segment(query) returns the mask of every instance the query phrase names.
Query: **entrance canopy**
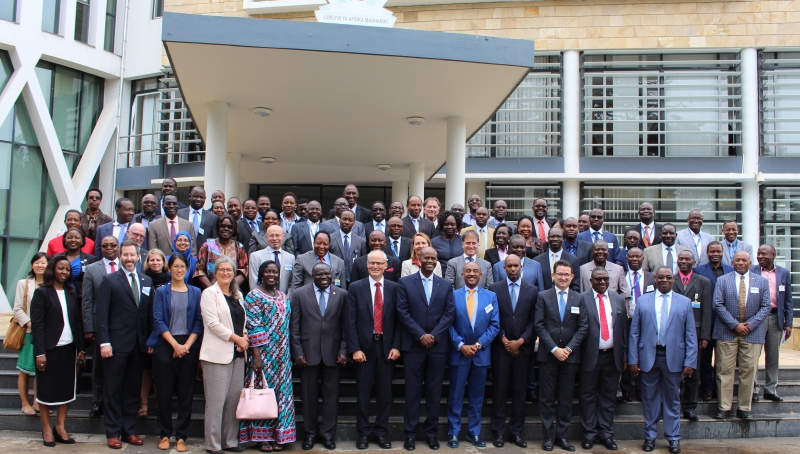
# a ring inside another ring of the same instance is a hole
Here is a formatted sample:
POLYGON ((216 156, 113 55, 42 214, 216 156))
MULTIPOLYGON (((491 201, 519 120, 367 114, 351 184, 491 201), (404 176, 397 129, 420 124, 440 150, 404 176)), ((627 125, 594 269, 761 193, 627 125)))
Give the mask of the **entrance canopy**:
MULTIPOLYGON (((210 102, 228 103, 227 151, 241 156, 241 182, 318 183, 408 181, 409 164, 423 164, 426 179, 444 163, 447 149, 448 117, 463 117, 466 139, 478 131, 527 74, 534 61, 533 42, 461 34, 334 24, 165 13, 163 19, 163 42, 184 98, 202 137, 207 140, 210 102), (254 108, 271 108, 271 114, 265 117, 254 114, 254 108), (416 126, 409 124, 408 117, 424 117, 424 124, 416 126), (258 161, 263 157, 275 158, 275 163, 268 166, 258 161), (393 167, 387 171, 377 170, 384 163, 393 167)), ((207 153, 222 152, 208 147, 207 153)))

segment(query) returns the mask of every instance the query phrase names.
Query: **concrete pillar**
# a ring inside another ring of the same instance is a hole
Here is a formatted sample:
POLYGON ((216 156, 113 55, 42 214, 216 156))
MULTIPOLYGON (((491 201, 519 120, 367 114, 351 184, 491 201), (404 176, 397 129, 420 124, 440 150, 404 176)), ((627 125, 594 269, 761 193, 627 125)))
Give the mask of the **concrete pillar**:
MULTIPOLYGON (((425 173, 424 164, 420 163, 411 163, 409 170, 409 179, 408 196, 418 196, 424 200, 425 173)), ((405 205, 405 200, 402 201, 405 205)))
POLYGON ((743 240, 754 245, 760 244, 760 193, 759 186, 755 179, 759 171, 759 93, 758 56, 756 48, 746 48, 741 50, 742 116, 742 137, 743 173, 749 178, 742 184, 742 211, 743 215, 741 229, 743 240))
POLYGON ((563 98, 562 112, 563 118, 562 143, 562 153, 564 160, 565 174, 578 174, 581 152, 581 85, 580 62, 580 53, 575 50, 568 50, 563 52, 563 76, 562 80, 563 98))
POLYGON ((409 182, 406 180, 400 180, 398 181, 393 181, 392 184, 391 200, 386 200, 387 206, 386 205, 387 211, 390 204, 395 201, 400 201, 405 206, 408 197, 409 191, 409 182))
POLYGON ((446 185, 445 200, 445 206, 449 208, 456 203, 465 204, 465 187, 466 179, 465 175, 466 159, 466 123, 464 117, 449 117, 447 120, 446 185))
POLYGON ((205 207, 209 207, 211 202, 211 194, 216 190, 223 190, 229 196, 226 185, 226 171, 221 169, 225 169, 227 158, 228 112, 228 103, 216 101, 209 103, 207 123, 204 183, 204 187, 208 197, 205 207))
POLYGON ((578 218, 580 214, 580 182, 577 180, 566 180, 563 182, 562 203, 562 218, 573 217, 578 218))
POLYGON ((225 182, 225 193, 228 198, 235 196, 243 200, 240 191, 241 153, 226 153, 225 182))

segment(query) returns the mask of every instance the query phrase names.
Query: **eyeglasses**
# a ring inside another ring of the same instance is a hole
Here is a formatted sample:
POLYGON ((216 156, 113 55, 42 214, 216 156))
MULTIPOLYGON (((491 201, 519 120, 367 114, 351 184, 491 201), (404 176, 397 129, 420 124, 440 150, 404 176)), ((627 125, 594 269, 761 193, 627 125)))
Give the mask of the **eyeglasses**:
POLYGON ((559 277, 563 277, 566 278, 572 276, 572 273, 555 273, 555 276, 559 277))
POLYGON ((602 215, 590 215, 589 218, 592 219, 602 219, 605 217, 602 215))
POLYGON ((377 262, 370 261, 366 263, 368 264, 366 265, 373 266, 378 266, 383 265, 387 262, 377 262))
POLYGON ((232 269, 224 268, 218 268, 217 271, 217 273, 224 274, 232 274, 234 271, 232 269))
POLYGON ((137 233, 129 231, 128 230, 127 235, 128 237, 137 238, 144 238, 144 235, 142 234, 137 233))
POLYGON ((158 203, 154 201, 144 201, 143 200, 142 205, 155 205, 158 203))
POLYGON ((608 277, 596 277, 591 279, 598 282, 609 282, 610 280, 610 278, 608 277))

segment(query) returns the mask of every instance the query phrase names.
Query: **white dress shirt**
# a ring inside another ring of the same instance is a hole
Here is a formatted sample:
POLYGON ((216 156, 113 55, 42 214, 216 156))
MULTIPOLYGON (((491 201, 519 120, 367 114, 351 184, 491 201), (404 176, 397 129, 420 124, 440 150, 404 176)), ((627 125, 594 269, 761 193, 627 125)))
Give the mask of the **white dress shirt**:
MULTIPOLYGON (((596 231, 594 230, 590 227, 588 230, 591 239, 593 243, 596 241, 594 233, 598 233, 599 235, 599 240, 604 240, 602 227, 596 231)), ((609 248, 613 247, 610 243, 608 244, 609 248)))
POLYGON ((546 237, 547 239, 550 228, 549 224, 545 218, 541 219, 541 220, 534 217, 534 226, 535 234, 538 238, 539 234, 539 230, 540 226, 544 229, 545 239, 546 237))
POLYGON ((110 274, 110 273, 118 271, 120 268, 119 258, 117 258, 113 260, 108 260, 108 259, 104 257, 103 260, 105 268, 106 274, 110 274), (111 269, 110 264, 110 263, 115 263, 114 268, 114 270, 111 269))
POLYGON ((671 305, 673 298, 673 292, 671 291, 663 295, 660 291, 658 291, 655 300, 655 306, 657 326, 657 330, 660 331, 661 327, 661 323, 667 323, 667 320, 661 320, 661 316, 662 308, 664 300, 664 295, 668 295, 668 301, 667 314, 671 309, 671 305))
POLYGON ((314 238, 319 229, 321 221, 314 223, 308 219, 307 222, 308 226, 312 244, 313 244, 314 238))
POLYGON ((644 238, 645 227, 649 228, 648 233, 649 244, 653 245, 654 239, 655 222, 653 220, 653 222, 649 224, 641 223, 640 221, 640 233, 644 238))
POLYGON ((703 232, 695 234, 691 229, 688 229, 688 230, 692 237, 698 257, 703 255, 702 244, 702 240, 701 233, 703 232))
POLYGON ((561 258, 562 253, 563 249, 556 252, 551 251, 553 250, 548 249, 547 254, 548 252, 551 275, 552 273, 553 267, 556 261, 560 260, 561 258))
POLYGON ((128 227, 116 221, 113 221, 112 235, 116 238, 121 242, 120 235, 121 232, 126 232, 128 227))
POLYGON ((394 243, 396 240, 397 244, 396 249, 397 251, 398 257, 401 251, 402 239, 402 235, 400 238, 394 239, 390 237, 386 238, 390 249, 395 249, 394 247, 394 243))
POLYGON ((465 263, 470 263, 470 261, 475 262, 477 262, 477 255, 471 256, 470 256, 465 253, 463 256, 465 260, 465 263))
MULTIPOLYGON (((602 329, 600 329, 598 333, 599 339, 599 344, 598 349, 603 350, 613 348, 614 344, 612 312, 611 301, 608 292, 603 294, 603 307, 608 327, 609 336, 608 340, 603 340, 602 335, 602 329)), ((596 291, 592 290, 594 297, 597 312, 599 317, 600 312, 600 308, 598 294, 596 291)), ((600 317, 598 319, 598 325, 600 326, 600 317)))
MULTIPOLYGON (((739 289, 741 278, 741 276, 744 276, 745 288, 745 295, 749 294, 750 283, 749 278, 749 271, 744 274, 745 275, 741 275, 738 273, 734 273, 737 296, 737 302, 738 300, 739 289)), ((738 313, 737 316, 738 318, 738 313)))

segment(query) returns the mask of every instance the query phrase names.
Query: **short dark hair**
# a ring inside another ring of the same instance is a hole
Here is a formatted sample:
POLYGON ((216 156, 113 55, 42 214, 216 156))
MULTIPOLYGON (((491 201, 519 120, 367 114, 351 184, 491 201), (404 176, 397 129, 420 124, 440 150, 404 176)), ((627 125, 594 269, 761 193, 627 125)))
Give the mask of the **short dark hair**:
POLYGON ((101 190, 100 189, 96 187, 91 187, 93 188, 88 189, 86 193, 85 198, 89 199, 88 198, 88 195, 92 192, 96 192, 99 194, 100 194, 101 199, 103 198, 103 194, 101 190))
POLYGON ((608 273, 608 272, 605 268, 601 267, 596 267, 592 269, 591 274, 591 278, 594 278, 595 275, 600 272, 604 272, 608 273))
MULTIPOLYGON (((711 246, 718 245, 718 246, 723 247, 721 242, 717 241, 710 241, 707 246, 706 251, 708 251, 711 246)), ((723 249, 724 251, 724 248, 723 249)))
POLYGON ((301 198, 297 200, 297 204, 305 204, 309 203, 309 199, 305 198, 301 198))
POLYGON ((460 232, 463 226, 462 221, 460 214, 449 210, 445 210, 438 215, 438 219, 437 228, 440 232, 443 232, 444 224, 447 218, 451 216, 455 218, 456 224, 456 228, 457 232, 460 232))
POLYGON ((189 267, 189 263, 188 260, 183 254, 179 253, 173 253, 168 260, 167 268, 171 268, 171 267, 176 260, 178 260, 183 261, 187 268, 189 267))
POLYGON ((70 213, 74 213, 78 214, 79 218, 81 216, 81 212, 79 210, 75 209, 69 209, 65 214, 64 220, 65 218, 65 221, 70 213))
MULTIPOLYGON (((119 209, 121 208, 123 203, 127 202, 131 202, 132 204, 131 200, 125 197, 120 197, 122 198, 118 198, 115 203, 115 209, 119 209)), ((172 194, 167 194, 170 195, 172 194)))
POLYGON ((559 267, 568 267, 574 275, 574 271, 571 264, 567 261, 562 259, 558 259, 553 265, 553 268, 552 273, 555 274, 556 269, 559 267))
MULTIPOLYGON (((256 281, 258 285, 262 285, 262 276, 266 267, 272 264, 277 266, 276 262, 272 260, 268 260, 264 262, 259 266, 259 267, 257 279, 256 281)), ((280 267, 278 267, 279 276, 281 271, 280 267)))
POLYGON ((139 255, 140 253, 140 248, 139 244, 138 244, 132 240, 124 240, 119 246, 120 256, 124 247, 134 246, 136 251, 136 254, 139 255))
POLYGON ((281 198, 281 202, 282 201, 288 196, 291 196, 295 201, 297 204, 297 195, 292 192, 285 192, 281 198))
MULTIPOLYGON (((57 254, 49 261, 44 273, 42 286, 53 286, 54 284, 55 268, 57 264, 62 261, 66 261, 69 265, 69 260, 66 255, 62 254, 57 254)), ((72 276, 70 272, 70 276, 65 283, 64 287, 65 291, 74 292, 74 288, 72 285, 72 276)))
POLYGON ((737 229, 738 227, 738 223, 736 220, 732 219, 728 219, 723 222, 722 227, 723 227, 729 223, 733 223, 737 225, 737 229))
POLYGON ((330 233, 324 230, 320 230, 315 234, 314 238, 314 242, 316 242, 317 237, 318 237, 322 234, 326 235, 330 244, 331 238, 330 233))
POLYGON ((496 227, 495 227, 493 235, 493 241, 496 245, 497 235, 498 231, 502 228, 508 230, 509 237, 512 233, 512 231, 510 227, 506 224, 501 224, 496 227))
MULTIPOLYGON (((46 258, 49 264, 50 258, 45 252, 38 252, 31 258, 30 262, 31 266, 42 257, 46 258)), ((35 273, 34 273, 32 268, 31 268, 26 276, 30 279, 35 279, 35 273)))
POLYGON ((73 228, 69 228, 62 236, 62 245, 66 250, 66 237, 68 233, 72 232, 76 232, 81 235, 82 240, 81 247, 85 246, 86 242, 86 238, 82 230, 81 229, 73 228))

